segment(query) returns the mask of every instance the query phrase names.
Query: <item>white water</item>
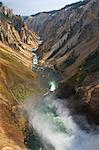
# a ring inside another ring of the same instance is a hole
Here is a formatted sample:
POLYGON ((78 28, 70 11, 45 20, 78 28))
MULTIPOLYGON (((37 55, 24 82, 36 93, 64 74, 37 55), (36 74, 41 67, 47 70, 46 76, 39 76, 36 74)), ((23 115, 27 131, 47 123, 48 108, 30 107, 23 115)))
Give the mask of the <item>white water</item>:
POLYGON ((52 81, 48 84, 51 86, 50 89, 51 92, 54 92, 56 88, 56 85, 54 81, 52 81))
MULTIPOLYGON (((34 100, 32 105, 32 101, 28 101, 26 105, 27 113, 28 111, 29 119, 30 123, 33 127, 44 140, 45 141, 47 141, 52 144, 55 148, 55 150, 99 150, 99 135, 97 134, 96 134, 91 128, 89 133, 87 131, 83 130, 80 129, 80 128, 75 122, 70 114, 69 110, 66 107, 66 103, 63 101, 54 97, 54 94, 50 94, 42 98, 33 98, 38 102, 34 104, 34 100), (55 109, 57 115, 54 114, 53 109, 55 109), (60 129, 58 128, 62 128, 62 130, 60 129), (58 125, 61 124, 61 126, 58 125), (65 131, 63 130, 64 128, 65 130, 65 131)), ((86 123, 87 128, 90 128, 90 127, 87 123, 86 119, 84 119, 85 125, 86 123)), ((50 149, 48 148, 48 150, 52 150, 50 149)))
POLYGON ((36 54, 34 54, 33 61, 33 65, 37 65, 38 63, 38 58, 36 54))

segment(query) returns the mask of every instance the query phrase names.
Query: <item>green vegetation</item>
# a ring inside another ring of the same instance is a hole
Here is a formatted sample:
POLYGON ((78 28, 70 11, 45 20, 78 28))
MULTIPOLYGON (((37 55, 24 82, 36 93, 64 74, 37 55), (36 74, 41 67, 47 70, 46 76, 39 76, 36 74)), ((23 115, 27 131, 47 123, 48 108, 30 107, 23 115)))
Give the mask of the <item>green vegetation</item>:
POLYGON ((79 84, 83 84, 82 83, 86 77, 87 75, 88 74, 84 71, 82 70, 79 70, 70 80, 75 82, 79 84))
POLYGON ((0 59, 1 57, 4 61, 4 63, 2 63, 1 68, 1 72, 0 79, 1 77, 0 88, 0 93, 1 93, 7 97, 7 99, 11 99, 11 97, 15 96, 16 99, 20 101, 20 100, 24 100, 26 98, 30 96, 38 90, 40 91, 39 89, 34 87, 34 84, 35 76, 32 72, 28 70, 29 69, 22 64, 23 63, 18 62, 16 58, 13 55, 3 52, 1 49, 0 54, 0 59), (10 90, 11 92, 12 90, 13 96, 11 93, 10 90), (6 65, 6 63, 8 64, 10 65, 6 65), (3 80, 2 78, 3 76, 3 80), (5 84, 6 82, 6 86, 5 84))
POLYGON ((71 57, 71 56, 66 60, 65 64, 65 68, 73 64, 75 61, 77 57, 75 56, 71 57))
POLYGON ((85 72, 81 72, 78 74, 77 81, 79 81, 81 84, 83 82, 87 74, 85 72))
POLYGON ((93 54, 89 55, 89 56, 85 61, 85 63, 80 67, 83 69, 88 73, 90 73, 94 72, 99 71, 99 51, 97 51, 93 54))
POLYGON ((11 19, 12 23, 12 24, 19 33, 20 33, 23 26, 24 26, 24 22, 21 16, 19 15, 15 15, 17 16, 13 15, 11 19))
POLYGON ((20 33, 23 26, 24 26, 24 22, 21 16, 19 15, 8 15, 10 14, 5 15, 5 14, 0 12, 0 17, 2 21, 8 21, 8 23, 11 23, 19 33, 20 33))
POLYGON ((12 91, 14 95, 18 101, 21 101, 29 97, 30 95, 31 97, 33 93, 37 91, 36 90, 32 88, 32 87, 27 84, 18 84, 14 86, 13 85, 12 91))
POLYGON ((61 70, 65 69, 74 63, 75 63, 76 60, 78 56, 70 55, 72 56, 69 56, 66 60, 61 66, 61 68, 60 66, 61 70))
POLYGON ((83 82, 87 75, 95 72, 99 71, 99 51, 94 52, 93 54, 89 55, 87 59, 85 61, 80 67, 78 73, 77 71, 76 75, 73 76, 72 79, 73 80, 80 84, 83 82))
POLYGON ((10 21, 10 17, 7 16, 9 15, 6 15, 0 12, 0 17, 1 21, 10 21))

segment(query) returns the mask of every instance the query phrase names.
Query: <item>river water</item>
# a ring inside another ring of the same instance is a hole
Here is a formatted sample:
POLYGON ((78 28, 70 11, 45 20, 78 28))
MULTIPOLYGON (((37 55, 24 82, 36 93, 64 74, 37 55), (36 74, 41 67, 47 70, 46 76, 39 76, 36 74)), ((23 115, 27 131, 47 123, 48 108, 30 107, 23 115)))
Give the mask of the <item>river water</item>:
POLYGON ((29 102, 27 106, 27 111, 29 118, 29 123, 33 130, 32 132, 28 134, 28 138, 26 139, 27 145, 28 143, 29 150, 99 150, 99 141, 98 126, 95 126, 95 128, 90 127, 89 123, 88 125, 85 115, 84 117, 77 115, 78 117, 86 127, 86 129, 81 129, 78 124, 77 124, 73 118, 67 105, 66 100, 61 100, 55 97, 54 92, 58 85, 58 81, 60 80, 60 75, 58 75, 58 72, 56 72, 48 68, 46 68, 34 67, 33 70, 35 70, 39 72, 42 83, 45 89, 46 93, 37 97, 34 97, 35 101, 35 103, 30 101, 29 102))

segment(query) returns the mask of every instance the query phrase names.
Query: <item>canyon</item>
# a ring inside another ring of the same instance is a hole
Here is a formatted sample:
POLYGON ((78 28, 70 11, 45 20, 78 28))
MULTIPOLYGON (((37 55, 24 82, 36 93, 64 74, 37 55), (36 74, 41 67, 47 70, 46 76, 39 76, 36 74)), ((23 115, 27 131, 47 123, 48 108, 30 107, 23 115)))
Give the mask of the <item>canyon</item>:
POLYGON ((62 78, 61 82, 64 86, 64 84, 69 84, 76 89, 76 91, 83 93, 83 95, 81 94, 83 98, 85 103, 90 107, 93 113, 94 119, 97 120, 96 122, 98 123, 98 109, 99 103, 98 101, 99 97, 98 93, 99 89, 99 76, 99 40, 99 1, 97 0, 85 0, 69 5, 68 5, 63 8, 62 9, 49 12, 42 12, 35 15, 31 15, 30 17, 25 17, 25 21, 28 27, 38 33, 41 37, 43 41, 39 47, 38 50, 39 55, 40 59, 39 61, 41 65, 43 65, 47 67, 50 67, 60 72, 62 76, 62 78))
POLYGON ((37 136, 41 138, 42 142, 38 138, 32 137, 37 145, 35 150, 60 150, 60 146, 64 150, 86 150, 88 149, 97 150, 98 136, 99 114, 99 0, 85 0, 69 5, 68 5, 61 9, 48 12, 41 12, 34 15, 23 17, 13 14, 12 10, 5 6, 0 1, 0 150, 27 150, 30 143, 25 137, 25 135, 29 129, 25 130, 29 122, 37 133, 37 136), (85 144, 85 147, 83 144, 77 149, 76 148, 82 140, 85 144), (91 141, 97 146, 93 149, 91 142, 89 144, 87 141, 91 141), (74 139, 79 136, 80 140, 72 140, 72 134, 74 139), (41 126, 42 123, 45 128, 45 134, 41 126), (62 77, 55 81, 58 75, 62 77), (57 135, 59 144, 55 139, 57 135), (72 146, 68 141, 74 142, 72 146), (82 128, 87 131, 82 132, 82 128), (43 84, 47 84, 45 88, 43 84), (45 147, 41 147, 43 143, 45 147), (35 102, 38 105, 34 106, 35 102), (87 138, 86 142, 84 138, 87 138))

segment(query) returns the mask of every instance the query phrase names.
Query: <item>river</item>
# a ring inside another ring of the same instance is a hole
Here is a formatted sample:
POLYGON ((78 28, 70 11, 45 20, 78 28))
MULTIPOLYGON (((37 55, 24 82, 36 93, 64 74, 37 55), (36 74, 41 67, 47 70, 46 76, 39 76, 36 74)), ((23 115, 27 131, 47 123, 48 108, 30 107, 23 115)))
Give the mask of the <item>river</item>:
POLYGON ((27 111, 29 118, 29 123, 33 130, 29 132, 28 132, 26 140, 29 150, 99 150, 99 140, 98 127, 92 128, 88 123, 85 116, 83 117, 78 114, 78 119, 79 117, 82 122, 83 125, 84 123, 86 127, 85 129, 81 129, 79 125, 77 124, 73 118, 67 105, 66 100, 61 100, 54 95, 55 90, 58 86, 58 82, 60 79, 60 75, 56 72, 48 68, 43 68, 39 66, 37 68, 37 66, 32 69, 38 72, 39 72, 41 82, 45 89, 45 94, 35 97, 36 101, 34 104, 30 103, 29 103, 27 111))

